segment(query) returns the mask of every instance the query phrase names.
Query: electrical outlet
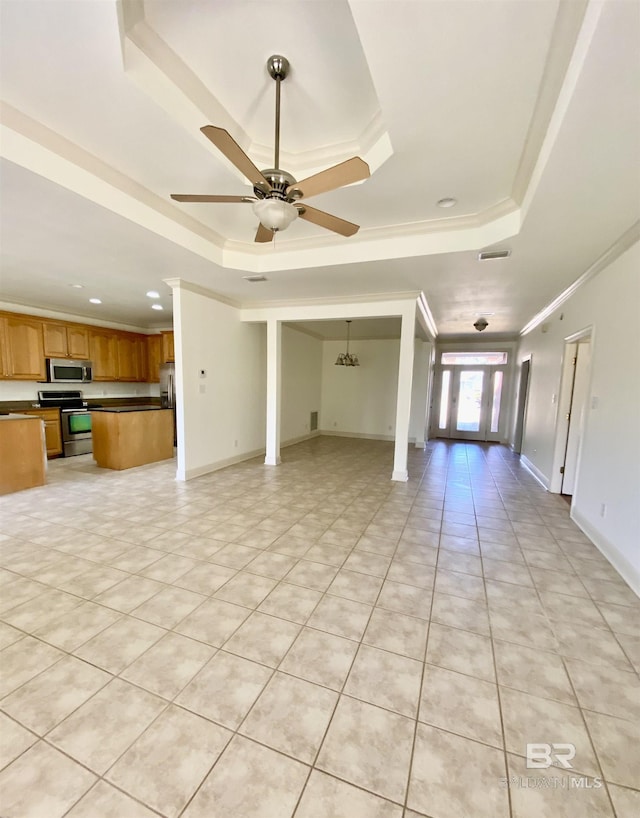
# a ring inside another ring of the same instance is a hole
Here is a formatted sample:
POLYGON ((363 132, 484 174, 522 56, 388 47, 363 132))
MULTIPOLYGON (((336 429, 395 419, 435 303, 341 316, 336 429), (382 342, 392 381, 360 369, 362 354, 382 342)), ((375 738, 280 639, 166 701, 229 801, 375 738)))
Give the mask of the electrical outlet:
POLYGON ((234 443, 234 447, 237 448, 238 446, 238 440, 235 440, 234 443))
POLYGON ((206 392, 206 388, 205 384, 200 384, 199 387, 199 391, 202 395, 203 394, 206 392))
POLYGON ((600 507, 600 514, 601 518, 605 518, 606 516, 607 509, 607 505, 603 502, 600 507))
POLYGON ((337 421, 334 421, 333 426, 336 427, 337 427, 338 423, 337 425, 337 421))

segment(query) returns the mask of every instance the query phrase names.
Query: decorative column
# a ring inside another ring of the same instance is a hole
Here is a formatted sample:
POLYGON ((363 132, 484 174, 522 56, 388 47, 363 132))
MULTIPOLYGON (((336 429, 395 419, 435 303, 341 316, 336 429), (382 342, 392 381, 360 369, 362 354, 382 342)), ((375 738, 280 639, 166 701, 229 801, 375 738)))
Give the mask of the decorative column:
POLYGON ((267 319, 267 393, 266 416, 266 448, 265 465, 277 465, 281 462, 280 455, 280 429, 281 407, 281 335, 282 323, 274 319, 267 319))
POLYGON ((410 308, 404 309, 402 316, 398 378, 395 435, 394 466, 391 480, 404 482, 408 480, 407 462, 413 374, 415 322, 415 303, 410 308))

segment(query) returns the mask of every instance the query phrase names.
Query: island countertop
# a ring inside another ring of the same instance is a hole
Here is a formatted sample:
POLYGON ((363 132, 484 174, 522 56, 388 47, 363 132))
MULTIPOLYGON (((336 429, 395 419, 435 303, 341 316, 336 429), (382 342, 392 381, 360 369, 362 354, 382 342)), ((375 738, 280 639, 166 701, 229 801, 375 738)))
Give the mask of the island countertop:
POLYGON ((171 411, 170 409, 156 405, 135 405, 133 406, 118 406, 94 408, 89 407, 89 412, 112 413, 140 412, 143 411, 171 411))

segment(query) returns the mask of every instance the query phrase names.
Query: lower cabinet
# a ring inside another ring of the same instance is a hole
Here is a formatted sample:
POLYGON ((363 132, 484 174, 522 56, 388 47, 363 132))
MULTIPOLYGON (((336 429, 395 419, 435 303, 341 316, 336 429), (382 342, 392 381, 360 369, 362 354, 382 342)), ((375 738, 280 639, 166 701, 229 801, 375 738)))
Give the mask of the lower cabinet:
POLYGON ((31 410, 20 410, 20 414, 32 415, 41 418, 45 423, 45 437, 47 457, 52 458, 59 456, 63 453, 63 447, 59 409, 33 409, 31 410))

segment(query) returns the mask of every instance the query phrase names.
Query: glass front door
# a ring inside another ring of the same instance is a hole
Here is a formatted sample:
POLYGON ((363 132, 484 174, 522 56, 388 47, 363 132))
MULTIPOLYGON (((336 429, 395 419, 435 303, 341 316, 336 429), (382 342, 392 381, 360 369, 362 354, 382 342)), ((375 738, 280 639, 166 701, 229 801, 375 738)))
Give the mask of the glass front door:
POLYGON ((504 370, 493 366, 452 366, 443 368, 440 374, 439 401, 436 436, 472 440, 500 440, 500 416, 503 394, 504 370))

